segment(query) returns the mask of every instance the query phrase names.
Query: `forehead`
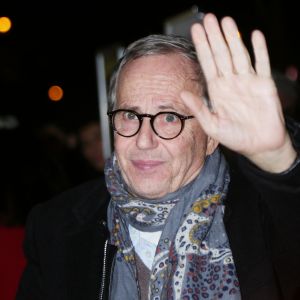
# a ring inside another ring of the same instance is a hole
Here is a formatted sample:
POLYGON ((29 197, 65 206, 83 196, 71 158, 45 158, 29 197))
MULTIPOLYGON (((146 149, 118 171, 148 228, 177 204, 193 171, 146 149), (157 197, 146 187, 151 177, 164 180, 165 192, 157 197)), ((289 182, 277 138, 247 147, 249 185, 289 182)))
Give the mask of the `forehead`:
POLYGON ((152 55, 139 58, 128 63, 124 67, 120 75, 117 93, 118 105, 134 105, 139 106, 145 104, 144 101, 159 102, 167 103, 172 102, 175 106, 176 102, 181 103, 180 92, 185 89, 195 92, 199 91, 199 85, 193 64, 191 61, 178 54, 170 54, 168 55, 152 55))

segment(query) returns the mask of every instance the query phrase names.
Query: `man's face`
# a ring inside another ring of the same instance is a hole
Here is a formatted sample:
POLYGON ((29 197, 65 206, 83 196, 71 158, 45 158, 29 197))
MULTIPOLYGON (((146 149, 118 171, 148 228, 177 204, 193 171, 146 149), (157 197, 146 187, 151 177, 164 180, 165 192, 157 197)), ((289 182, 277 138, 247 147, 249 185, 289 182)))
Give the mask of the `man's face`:
MULTIPOLYGON (((144 118, 140 131, 133 137, 125 137, 115 134, 115 151, 122 175, 127 184, 135 195, 147 198, 158 198, 175 191, 195 178, 203 165, 206 155, 212 153, 216 145, 206 135, 195 118, 186 121, 182 133, 174 139, 170 140, 161 139, 152 130, 149 118, 144 118)), ((190 115, 190 111, 183 103, 180 97, 180 92, 184 89, 199 95, 201 91, 191 64, 188 60, 176 54, 170 55, 156 55, 139 58, 127 64, 122 71, 119 82, 116 108, 134 110, 139 113, 155 114, 161 111, 173 111, 185 115, 190 115)))

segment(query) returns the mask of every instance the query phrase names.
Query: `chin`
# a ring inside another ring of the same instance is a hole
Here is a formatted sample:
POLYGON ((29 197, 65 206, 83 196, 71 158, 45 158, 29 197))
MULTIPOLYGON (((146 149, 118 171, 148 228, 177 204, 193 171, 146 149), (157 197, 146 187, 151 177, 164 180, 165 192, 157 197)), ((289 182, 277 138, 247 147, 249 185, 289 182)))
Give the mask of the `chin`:
POLYGON ((155 181, 155 182, 152 181, 145 184, 144 183, 142 187, 141 184, 133 184, 136 188, 133 190, 135 195, 145 198, 150 199, 160 198, 169 193, 169 191, 165 185, 165 187, 161 185, 161 182, 159 182, 155 181))
POLYGON ((163 193, 159 194, 150 192, 145 191, 144 193, 144 191, 139 193, 137 191, 136 196, 141 198, 148 199, 157 199, 161 198, 167 194, 168 193, 163 193))
POLYGON ((134 195, 149 199, 159 198, 169 193, 170 186, 170 182, 166 179, 170 177, 170 174, 161 168, 156 168, 145 170, 141 170, 134 168, 127 169, 128 172, 123 173, 123 177, 128 185, 131 189, 133 191, 134 195))

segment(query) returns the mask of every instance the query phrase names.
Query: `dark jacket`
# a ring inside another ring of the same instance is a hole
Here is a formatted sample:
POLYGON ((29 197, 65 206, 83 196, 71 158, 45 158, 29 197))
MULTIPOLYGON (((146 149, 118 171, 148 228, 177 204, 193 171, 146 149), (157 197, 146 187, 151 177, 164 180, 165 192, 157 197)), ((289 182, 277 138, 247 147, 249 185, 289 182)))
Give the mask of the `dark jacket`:
MULTIPOLYGON (((260 171, 242 158, 238 163, 233 165, 231 169, 231 180, 227 198, 224 218, 241 288, 242 299, 268 300, 285 299, 292 300, 300 298, 300 164, 287 174, 273 175, 260 171)), ((95 300, 100 298, 101 290, 102 275, 106 273, 106 282, 103 299, 106 299, 113 256, 115 249, 110 247, 104 249, 108 233, 105 227, 106 208, 108 201, 108 195, 104 195, 103 188, 104 183, 96 180, 64 193, 54 200, 37 206, 33 209, 28 219, 25 246, 25 252, 28 260, 28 264, 20 284, 17 300, 68 300, 95 300), (108 259, 103 266, 104 255, 108 259)))

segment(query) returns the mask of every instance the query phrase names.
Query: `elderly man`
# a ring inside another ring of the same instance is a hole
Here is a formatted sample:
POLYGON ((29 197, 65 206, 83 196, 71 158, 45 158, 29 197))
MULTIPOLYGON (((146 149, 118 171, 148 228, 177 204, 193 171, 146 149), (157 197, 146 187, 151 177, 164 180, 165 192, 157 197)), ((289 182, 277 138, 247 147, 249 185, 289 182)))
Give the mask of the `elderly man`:
POLYGON ((97 181, 86 184, 34 209, 28 220, 28 234, 25 246, 28 264, 21 281, 17 299, 217 299, 298 299, 300 295, 299 221, 300 169, 295 148, 286 127, 278 95, 272 78, 265 39, 260 31, 253 31, 252 40, 256 63, 254 68, 233 20, 228 16, 221 21, 221 28, 214 14, 207 14, 202 25, 192 25, 192 36, 196 51, 191 43, 179 37, 154 35, 136 41, 127 48, 112 77, 110 91, 111 109, 108 113, 114 132, 115 151, 105 167, 106 182, 111 198, 107 210, 97 181), (236 153, 231 169, 219 149, 219 144, 236 153))

